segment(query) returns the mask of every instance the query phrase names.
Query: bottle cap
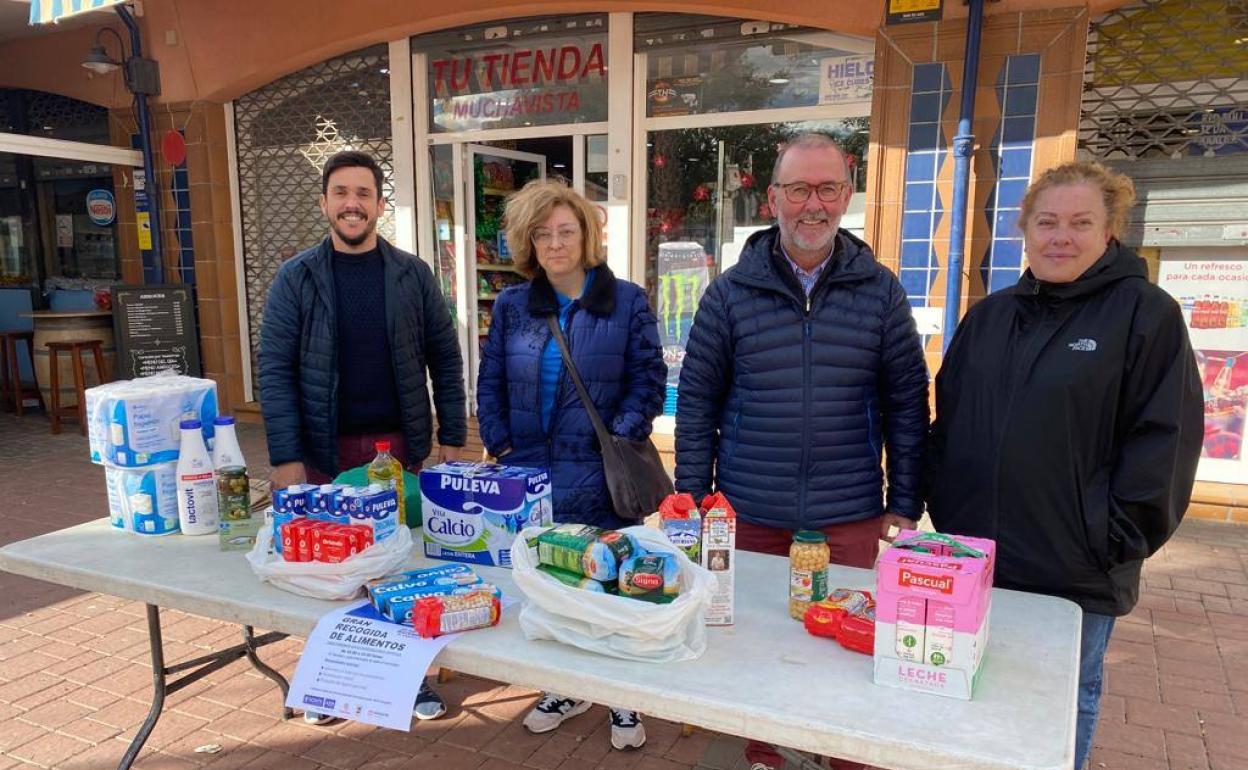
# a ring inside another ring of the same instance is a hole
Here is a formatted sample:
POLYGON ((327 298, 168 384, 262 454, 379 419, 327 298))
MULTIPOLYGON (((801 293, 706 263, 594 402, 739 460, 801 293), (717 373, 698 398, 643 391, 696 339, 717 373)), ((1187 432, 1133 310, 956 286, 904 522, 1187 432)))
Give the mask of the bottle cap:
POLYGON ((214 419, 214 425, 222 426, 235 424, 235 418, 232 416, 219 416, 214 419))
POLYGON ((801 543, 822 543, 826 542, 826 537, 822 532, 807 530, 796 531, 793 537, 794 541, 801 543))
POLYGON ((197 419, 186 419, 180 421, 180 429, 184 430, 193 429, 201 429, 202 425, 201 421, 197 419))
POLYGON ((387 440, 380 440, 375 442, 375 447, 376 451, 389 453, 391 448, 391 443, 387 440))

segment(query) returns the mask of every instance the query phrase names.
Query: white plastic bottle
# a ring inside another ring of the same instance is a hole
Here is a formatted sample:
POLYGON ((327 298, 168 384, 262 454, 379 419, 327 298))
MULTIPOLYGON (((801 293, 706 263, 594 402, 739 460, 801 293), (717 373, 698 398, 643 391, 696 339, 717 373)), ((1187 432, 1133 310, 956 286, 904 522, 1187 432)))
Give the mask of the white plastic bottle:
POLYGON ((219 416, 214 420, 215 436, 215 441, 212 451, 212 462, 214 469, 219 470, 226 467, 246 467, 245 460, 236 436, 235 418, 231 416, 219 416))
POLYGON ((217 489, 212 461, 202 435, 202 425, 200 420, 182 420, 180 424, 181 440, 176 472, 179 521, 182 533, 186 535, 204 535, 217 533, 219 522, 217 489))

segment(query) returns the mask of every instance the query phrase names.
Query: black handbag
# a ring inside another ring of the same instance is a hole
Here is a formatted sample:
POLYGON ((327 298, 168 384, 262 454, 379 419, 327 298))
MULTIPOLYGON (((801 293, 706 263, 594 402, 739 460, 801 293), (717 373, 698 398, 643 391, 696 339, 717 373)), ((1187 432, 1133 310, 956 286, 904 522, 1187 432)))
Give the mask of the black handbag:
POLYGON ((613 435, 606 428, 579 375, 556 316, 550 315, 547 319, 554 338, 560 349, 564 363, 592 422, 602 450, 604 473, 615 513, 619 518, 630 521, 639 521, 657 510, 660 502, 674 491, 672 481, 662 463, 658 450, 650 439, 636 441, 613 435))

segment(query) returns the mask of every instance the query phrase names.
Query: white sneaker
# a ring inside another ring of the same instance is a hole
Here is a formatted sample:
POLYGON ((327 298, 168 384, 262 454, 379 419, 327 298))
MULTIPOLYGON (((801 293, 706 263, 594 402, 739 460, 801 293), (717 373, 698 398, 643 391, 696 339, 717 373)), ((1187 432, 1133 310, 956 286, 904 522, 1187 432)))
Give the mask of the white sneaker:
POLYGON ((583 700, 579 701, 563 697, 553 693, 544 693, 542 699, 526 717, 523 722, 523 726, 532 733, 544 733, 555 729, 568 719, 583 713, 591 708, 592 703, 583 700))
POLYGON ((314 726, 324 726, 336 721, 336 717, 332 715, 309 711, 304 711, 303 718, 306 724, 314 726))
POLYGON ((612 708, 610 711, 611 741, 613 747, 618 750, 631 750, 641 747, 646 741, 646 736, 644 728, 636 711, 617 709, 612 708))

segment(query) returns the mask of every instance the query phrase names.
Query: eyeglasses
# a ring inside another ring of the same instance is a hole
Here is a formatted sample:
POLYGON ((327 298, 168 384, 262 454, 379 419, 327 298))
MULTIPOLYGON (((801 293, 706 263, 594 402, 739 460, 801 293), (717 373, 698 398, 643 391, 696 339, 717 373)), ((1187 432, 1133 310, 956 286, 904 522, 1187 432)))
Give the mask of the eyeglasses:
POLYGON ((816 187, 804 182, 787 183, 774 185, 784 191, 785 197, 789 202, 794 204, 805 203, 814 191, 817 195, 819 200, 826 203, 835 202, 841 199, 850 187, 849 182, 828 182, 821 184, 816 187))
POLYGON ((531 237, 534 244, 538 246, 545 247, 551 245, 557 237, 559 243, 564 244, 575 244, 581 236, 580 229, 567 228, 565 229, 560 229, 557 233, 543 229, 534 231, 531 237))

